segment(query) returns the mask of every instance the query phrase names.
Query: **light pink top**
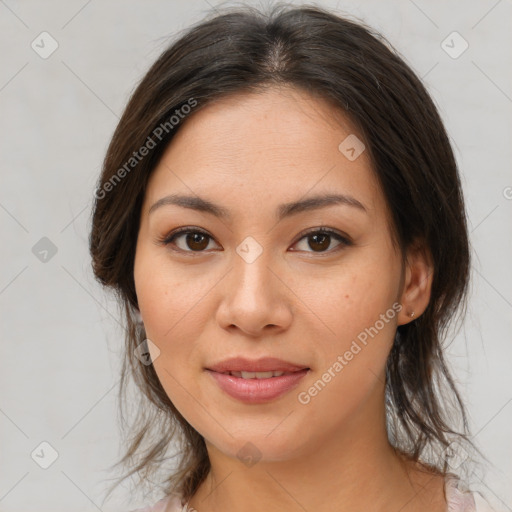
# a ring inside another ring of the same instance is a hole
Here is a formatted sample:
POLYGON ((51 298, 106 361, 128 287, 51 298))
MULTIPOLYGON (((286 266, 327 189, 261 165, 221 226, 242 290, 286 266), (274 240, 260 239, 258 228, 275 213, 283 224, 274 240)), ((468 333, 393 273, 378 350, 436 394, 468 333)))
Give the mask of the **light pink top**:
MULTIPOLYGON (((458 488, 458 479, 454 477, 447 477, 445 483, 445 493, 447 504, 446 512, 478 512, 472 492, 464 492, 458 488)), ((151 506, 130 511, 131 512, 195 512, 194 508, 187 508, 188 504, 181 505, 181 501, 178 496, 167 496, 151 506)))

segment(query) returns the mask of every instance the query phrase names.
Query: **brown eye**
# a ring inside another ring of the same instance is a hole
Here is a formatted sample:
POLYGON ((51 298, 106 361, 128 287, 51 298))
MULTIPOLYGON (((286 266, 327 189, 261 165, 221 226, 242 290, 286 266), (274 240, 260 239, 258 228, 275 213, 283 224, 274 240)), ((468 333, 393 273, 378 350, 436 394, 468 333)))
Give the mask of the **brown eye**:
POLYGON ((208 246, 212 238, 201 231, 188 229, 188 230, 183 229, 172 234, 163 241, 164 245, 172 245, 176 246, 178 250, 185 252, 203 252, 208 246))
POLYGON ((316 251, 322 251, 328 249, 330 245, 331 240, 331 236, 326 234, 315 234, 309 236, 309 247, 316 251))
POLYGON ((208 245, 209 241, 207 236, 201 233, 190 233, 185 235, 185 243, 191 250, 198 251, 204 250, 208 245))
POLYGON ((351 241, 346 237, 335 231, 328 229, 318 229, 315 231, 311 231, 302 237, 297 244, 300 244, 303 240, 307 240, 307 247, 299 250, 304 250, 307 252, 314 252, 318 253, 329 252, 351 245, 351 241), (338 242, 334 249, 331 248, 333 238, 338 242))

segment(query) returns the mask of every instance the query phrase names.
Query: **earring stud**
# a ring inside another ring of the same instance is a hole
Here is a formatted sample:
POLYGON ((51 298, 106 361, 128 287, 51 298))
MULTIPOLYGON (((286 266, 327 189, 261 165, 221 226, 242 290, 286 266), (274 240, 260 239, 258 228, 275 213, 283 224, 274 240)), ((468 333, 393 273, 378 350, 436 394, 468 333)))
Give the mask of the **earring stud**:
POLYGON ((415 316, 415 312, 413 311, 407 315, 411 318, 413 318, 415 316))

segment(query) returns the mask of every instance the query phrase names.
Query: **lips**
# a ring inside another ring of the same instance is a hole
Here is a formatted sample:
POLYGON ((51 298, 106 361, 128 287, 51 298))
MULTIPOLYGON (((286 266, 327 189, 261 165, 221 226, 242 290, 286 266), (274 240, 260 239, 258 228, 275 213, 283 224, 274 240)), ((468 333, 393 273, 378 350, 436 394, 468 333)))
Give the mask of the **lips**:
POLYGON ((224 392, 231 397, 248 404, 261 404, 272 401, 286 394, 296 387, 299 383, 309 372, 310 368, 306 366, 274 358, 264 358, 253 360, 240 357, 220 362, 205 368, 206 372, 220 388, 224 392))
POLYGON ((268 375, 268 372, 282 372, 281 374, 288 374, 307 369, 309 369, 306 365, 302 365, 293 363, 279 359, 269 357, 256 360, 251 360, 241 357, 233 358, 208 366, 206 369, 214 372, 226 374, 231 374, 238 377, 247 378, 267 378, 280 375, 268 375), (246 373, 245 377, 242 372, 246 373))
POLYGON ((276 377, 279 377, 283 375, 288 375, 294 372, 273 371, 261 372, 255 372, 243 371, 239 372, 235 371, 229 372, 221 372, 225 375, 229 375, 245 379, 264 379, 276 377))
POLYGON ((285 395, 298 386, 300 382, 309 372, 308 368, 276 377, 264 378, 248 378, 239 377, 224 373, 208 370, 206 372, 223 392, 236 400, 250 404, 261 404, 273 401, 285 395))

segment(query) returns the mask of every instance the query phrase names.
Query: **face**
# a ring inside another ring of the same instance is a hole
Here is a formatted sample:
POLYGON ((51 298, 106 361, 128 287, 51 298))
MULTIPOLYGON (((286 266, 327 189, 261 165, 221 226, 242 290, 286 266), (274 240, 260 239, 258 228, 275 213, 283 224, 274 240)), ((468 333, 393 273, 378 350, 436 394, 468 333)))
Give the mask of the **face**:
POLYGON ((150 178, 142 208, 134 271, 138 302, 148 338, 160 352, 152 349, 155 370, 169 398, 189 423, 218 451, 233 457, 252 444, 264 460, 285 460, 313 450, 335 438, 363 415, 381 417, 374 404, 383 401, 385 362, 404 311, 399 313, 405 275, 400 254, 392 243, 389 213, 366 150, 356 157, 360 146, 354 146, 356 131, 340 113, 334 120, 330 106, 301 92, 282 89, 227 97, 194 113, 182 125, 150 178), (252 362, 268 357, 280 359, 302 369, 255 383, 235 375, 231 377, 210 371, 216 364, 239 356, 252 362), (176 204, 169 196, 189 196, 193 199, 176 204), (338 200, 324 200, 328 196, 339 196, 338 200))

